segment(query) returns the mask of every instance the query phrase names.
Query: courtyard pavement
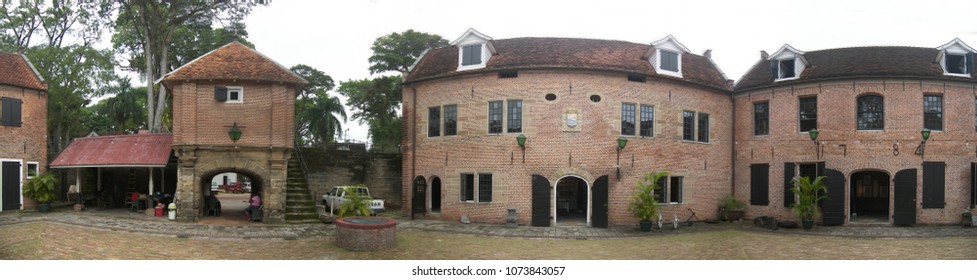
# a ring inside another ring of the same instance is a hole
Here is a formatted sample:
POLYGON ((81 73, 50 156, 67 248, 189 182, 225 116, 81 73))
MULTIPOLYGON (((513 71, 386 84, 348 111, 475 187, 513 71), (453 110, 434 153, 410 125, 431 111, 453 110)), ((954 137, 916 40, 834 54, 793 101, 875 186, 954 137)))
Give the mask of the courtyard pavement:
MULTIPOLYGON (((907 227, 877 226, 839 226, 833 227, 815 226, 813 230, 785 229, 772 230, 754 226, 750 221, 717 224, 697 223, 692 226, 673 229, 668 225, 663 229, 654 229, 649 233, 639 231, 637 226, 613 226, 609 228, 595 228, 579 226, 532 227, 525 225, 514 227, 492 224, 465 224, 449 221, 398 218, 398 228, 405 230, 434 231, 469 235, 537 239, 613 239, 646 236, 655 236, 726 230, 737 230, 775 234, 788 234, 830 236, 853 238, 922 238, 964 236, 977 236, 977 227, 945 226, 921 226, 907 227)), ((23 223, 46 222, 114 231, 183 238, 222 239, 313 239, 335 235, 335 225, 322 223, 310 224, 279 224, 249 223, 243 220, 243 215, 225 212, 226 218, 216 219, 210 216, 196 223, 175 222, 162 217, 149 216, 124 209, 73 211, 69 208, 60 208, 53 212, 45 213, 8 211, 0 212, 0 226, 23 223)))

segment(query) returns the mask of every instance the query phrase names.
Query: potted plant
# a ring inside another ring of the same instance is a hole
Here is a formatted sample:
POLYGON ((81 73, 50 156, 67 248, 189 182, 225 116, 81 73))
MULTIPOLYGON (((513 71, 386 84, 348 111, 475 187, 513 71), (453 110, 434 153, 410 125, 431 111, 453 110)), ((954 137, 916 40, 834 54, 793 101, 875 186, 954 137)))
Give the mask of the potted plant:
POLYGON ((369 216, 373 213, 369 205, 373 198, 368 195, 363 195, 357 192, 357 187, 361 188, 366 187, 362 184, 355 187, 350 186, 344 187, 346 194, 345 201, 338 208, 338 217, 341 218, 351 216, 369 216))
POLYGON ((791 205, 792 212, 800 218, 804 229, 809 229, 813 228, 814 218, 819 209, 818 202, 826 197, 827 190, 825 185, 822 181, 825 176, 818 176, 813 181, 808 177, 793 178, 792 182, 794 186, 793 190, 797 197, 797 201, 791 205))
POLYGON ((56 198, 56 193, 55 188, 56 181, 54 177, 51 173, 45 173, 45 174, 29 179, 24 186, 24 195, 38 203, 38 212, 48 212, 50 209, 50 202, 56 198))
POLYGON ((734 221, 739 220, 743 218, 746 206, 743 202, 737 199, 732 195, 726 197, 720 201, 720 216, 723 220, 728 221, 734 221))
POLYGON ((643 180, 639 181, 631 198, 631 201, 628 206, 628 210, 632 213, 634 217, 638 218, 641 230, 645 232, 650 232, 652 225, 652 219, 658 215, 658 202, 656 199, 658 187, 657 183, 660 179, 670 173, 664 171, 646 174, 643 180))

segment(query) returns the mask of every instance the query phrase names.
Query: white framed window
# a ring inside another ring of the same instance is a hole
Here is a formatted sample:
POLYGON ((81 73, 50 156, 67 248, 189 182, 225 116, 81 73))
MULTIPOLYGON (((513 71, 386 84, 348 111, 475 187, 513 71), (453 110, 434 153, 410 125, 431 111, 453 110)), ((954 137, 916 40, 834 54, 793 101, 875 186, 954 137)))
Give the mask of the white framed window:
POLYGON ((488 59, 485 50, 487 49, 484 43, 478 43, 474 44, 459 46, 459 50, 458 69, 459 71, 475 69, 484 68, 488 59))
POLYGON ((37 162, 27 162, 27 176, 25 176, 29 179, 33 178, 39 175, 39 163, 37 162))
POLYGON ((655 192, 655 199, 660 204, 684 204, 683 191, 684 176, 664 176, 666 177, 661 177, 657 183, 658 188, 655 192))
POLYGON ((227 88, 227 103, 243 103, 244 97, 243 98, 244 92, 243 87, 236 87, 230 86, 228 87, 227 88))
POLYGON ((795 67, 795 59, 784 59, 777 62, 778 67, 777 71, 778 75, 777 79, 780 80, 787 79, 796 78, 795 67))
POLYGON ((650 62, 653 66, 658 74, 682 78, 682 54, 690 52, 689 49, 676 40, 672 35, 669 35, 664 38, 654 42, 651 44, 654 50, 650 56, 650 62))
POLYGON ((969 46, 958 38, 957 38, 937 48, 940 52, 938 58, 940 64, 944 71, 944 75, 963 77, 970 77, 973 72, 974 54, 977 50, 969 46))
POLYGON ((798 79, 806 68, 808 64, 803 52, 792 47, 792 46, 786 44, 773 54, 771 54, 769 59, 772 78, 775 82, 798 79))

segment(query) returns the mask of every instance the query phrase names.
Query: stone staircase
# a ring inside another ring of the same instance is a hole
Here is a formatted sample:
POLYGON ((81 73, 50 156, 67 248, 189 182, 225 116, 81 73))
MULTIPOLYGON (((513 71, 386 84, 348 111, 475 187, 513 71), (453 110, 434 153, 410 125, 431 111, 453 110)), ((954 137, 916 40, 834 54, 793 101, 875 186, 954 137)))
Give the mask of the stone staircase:
POLYGON ((285 216, 285 222, 290 224, 317 223, 321 222, 315 207, 315 198, 311 195, 305 175, 301 166, 298 155, 294 151, 288 162, 286 189, 285 216))

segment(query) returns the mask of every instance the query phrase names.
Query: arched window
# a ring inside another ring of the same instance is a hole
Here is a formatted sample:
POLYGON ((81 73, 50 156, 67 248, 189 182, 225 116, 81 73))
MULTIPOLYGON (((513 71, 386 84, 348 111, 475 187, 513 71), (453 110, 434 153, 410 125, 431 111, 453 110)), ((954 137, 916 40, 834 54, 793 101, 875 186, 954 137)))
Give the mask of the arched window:
POLYGON ((857 98, 857 130, 880 130, 884 129, 884 108, 883 97, 878 95, 866 95, 857 98))

